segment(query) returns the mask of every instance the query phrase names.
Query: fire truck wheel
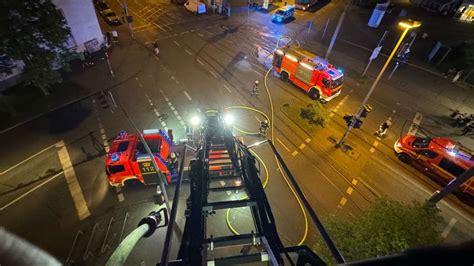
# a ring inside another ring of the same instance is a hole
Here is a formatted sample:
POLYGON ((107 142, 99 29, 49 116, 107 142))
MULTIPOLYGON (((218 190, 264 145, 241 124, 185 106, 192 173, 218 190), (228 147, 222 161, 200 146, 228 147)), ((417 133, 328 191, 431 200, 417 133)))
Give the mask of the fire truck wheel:
POLYGON ((282 81, 288 82, 289 78, 289 76, 287 72, 282 71, 281 74, 281 80, 284 80, 282 81))
POLYGON ((398 153, 397 156, 399 160, 407 164, 410 164, 411 161, 410 156, 405 153, 398 153))
POLYGON ((320 96, 320 94, 318 90, 314 88, 311 88, 309 92, 308 91, 308 96, 313 100, 319 100, 320 96))

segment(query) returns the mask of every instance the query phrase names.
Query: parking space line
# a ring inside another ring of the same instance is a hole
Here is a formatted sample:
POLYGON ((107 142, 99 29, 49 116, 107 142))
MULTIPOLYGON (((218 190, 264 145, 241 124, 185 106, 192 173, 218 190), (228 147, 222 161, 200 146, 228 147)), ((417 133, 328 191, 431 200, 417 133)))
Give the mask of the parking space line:
POLYGON ((184 95, 186 96, 189 101, 192 101, 192 99, 189 94, 185 91, 183 91, 184 95))
POLYGON ((197 57, 196 61, 203 66, 204 66, 204 63, 198 58, 197 57))
POLYGON ((49 182, 65 172, 62 171, 44 181, 40 184, 23 194, 17 198, 13 200, 5 205, 1 207, 0 206, 0 211, 2 211, 20 200, 33 192, 49 182))
POLYGON ((173 41, 176 45, 180 47, 181 46, 177 41, 173 41))
POLYGON ((230 88, 225 84, 223 85, 226 90, 230 93, 232 93, 230 88))
POLYGON ((214 75, 214 78, 218 79, 218 77, 216 73, 211 70, 209 70, 210 73, 213 77, 214 75))
POLYGON ((447 237, 453 228, 457 221, 457 219, 455 219, 454 217, 450 219, 450 221, 446 227, 443 231, 441 235, 443 239, 447 238, 447 237))
POLYGON ((286 150, 288 151, 286 152, 290 152, 290 150, 277 136, 276 138, 277 142, 281 144, 285 149, 286 150))
POLYGON ((67 183, 68 187, 74 203, 79 220, 82 220, 90 216, 90 212, 84 197, 84 195, 78 181, 68 152, 64 141, 60 141, 55 146, 60 149, 58 151, 58 155, 67 183))
POLYGON ((186 53, 188 53, 189 55, 193 55, 192 54, 189 50, 185 49, 184 49, 186 53))

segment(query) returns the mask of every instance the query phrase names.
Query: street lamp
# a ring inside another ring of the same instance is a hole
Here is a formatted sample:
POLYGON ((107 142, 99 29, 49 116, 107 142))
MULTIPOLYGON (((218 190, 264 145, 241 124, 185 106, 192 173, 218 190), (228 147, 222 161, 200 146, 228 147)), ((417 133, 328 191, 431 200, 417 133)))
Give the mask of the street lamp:
POLYGON ((363 111, 365 106, 379 81, 390 63, 390 62, 395 54, 407 33, 410 29, 420 27, 422 22, 418 21, 407 20, 405 21, 401 21, 398 25, 404 29, 399 39, 381 70, 373 83, 366 96, 360 105, 359 110, 354 119, 348 126, 343 136, 340 140, 336 145, 336 148, 340 147, 344 142, 345 139, 352 128, 355 121, 359 120, 363 111))

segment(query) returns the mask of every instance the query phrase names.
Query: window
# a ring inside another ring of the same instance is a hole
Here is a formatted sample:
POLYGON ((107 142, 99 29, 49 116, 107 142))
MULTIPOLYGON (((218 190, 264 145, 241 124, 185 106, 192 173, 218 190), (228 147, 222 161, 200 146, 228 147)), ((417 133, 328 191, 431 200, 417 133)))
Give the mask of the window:
POLYGON ((322 84, 323 84, 325 88, 329 88, 331 85, 330 81, 328 79, 324 78, 322 80, 322 84))
POLYGON ((129 143, 129 141, 123 141, 119 143, 117 150, 117 152, 123 152, 127 150, 129 143))
POLYGON ((438 155, 437 153, 430 150, 419 150, 415 152, 417 153, 417 154, 425 156, 431 159, 433 159, 438 155))
POLYGON ((415 148, 427 148, 431 139, 427 138, 422 138, 416 137, 412 144, 412 146, 415 148))
POLYGON ((454 163, 444 158, 440 161, 439 166, 439 167, 443 169, 456 177, 457 177, 462 174, 465 170, 464 168, 460 167, 454 163))
POLYGON ((110 174, 113 174, 125 171, 125 169, 123 165, 111 165, 113 166, 108 166, 108 167, 110 174))
MULTIPOLYGON (((161 147, 161 139, 147 139, 146 141, 150 149, 153 154, 160 153, 161 147)), ((139 154, 147 154, 147 152, 142 142, 140 141, 139 141, 137 146, 137 150, 139 154)))
POLYGON ((340 86, 341 84, 342 86, 343 81, 343 77, 341 76, 340 78, 333 80, 332 84, 332 88, 334 89, 340 86))
POLYGON ((281 67, 282 61, 282 56, 276 53, 274 55, 273 61, 273 65, 279 68, 281 67))

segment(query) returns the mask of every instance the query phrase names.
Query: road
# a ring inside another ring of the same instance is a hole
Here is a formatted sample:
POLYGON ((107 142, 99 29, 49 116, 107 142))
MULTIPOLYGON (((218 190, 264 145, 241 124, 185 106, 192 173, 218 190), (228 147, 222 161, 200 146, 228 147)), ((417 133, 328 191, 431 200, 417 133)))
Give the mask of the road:
MULTIPOLYGON (((405 202, 426 200, 439 186, 414 169, 397 161, 391 148, 394 141, 419 112, 427 116, 435 114, 432 106, 422 104, 404 88, 400 89, 396 82, 383 84, 370 101, 375 110, 365 122, 362 129, 351 134, 347 142, 355 149, 351 154, 334 148, 333 140, 341 137, 344 129, 343 114, 355 112, 372 79, 360 80, 355 69, 363 69, 367 57, 360 53, 359 47, 338 40, 331 58, 346 71, 345 88, 339 97, 324 106, 332 113, 328 126, 312 135, 301 129, 280 110, 284 104, 294 102, 310 103, 309 99, 292 85, 284 83, 270 73, 266 80, 272 99, 273 111, 263 86, 258 97, 249 95, 255 79, 264 83, 267 67, 255 54, 257 45, 270 53, 281 36, 291 36, 307 48, 323 54, 325 45, 316 41, 313 35, 305 36, 304 26, 310 18, 315 25, 322 26, 327 18, 337 16, 343 1, 334 1, 314 13, 297 12, 295 21, 285 25, 269 24, 271 14, 252 11, 248 19, 246 10, 238 10, 229 18, 211 15, 195 16, 181 7, 162 2, 151 5, 143 0, 128 1, 129 11, 134 17, 134 41, 125 25, 118 27, 103 25, 104 30, 118 29, 120 37, 118 45, 125 54, 110 59, 117 77, 136 68, 137 74, 114 87, 113 92, 119 108, 105 107, 101 96, 89 98, 77 104, 19 127, 2 135, 0 157, 1 182, 0 211, 1 225, 47 250, 64 262, 102 264, 126 233, 130 232, 144 215, 158 208, 153 202, 154 187, 133 186, 117 190, 108 186, 104 171, 104 147, 121 130, 133 131, 133 126, 126 121, 128 115, 140 129, 155 128, 173 128, 177 140, 184 137, 184 126, 192 115, 202 110, 232 106, 249 106, 269 114, 274 111, 274 140, 277 147, 315 210, 322 216, 336 215, 350 218, 360 214, 378 198, 385 197, 405 202), (386 139, 376 140, 371 134, 388 115, 394 115, 394 124, 386 139), (157 40, 160 48, 159 56, 153 55, 151 43, 157 40), (342 58, 349 55, 346 63, 342 58)), ((310 246, 318 236, 313 225, 309 224, 305 235, 306 224, 299 205, 279 171, 269 147, 255 147, 255 152, 263 158, 271 176, 266 189, 284 245, 295 245, 302 241, 310 246)), ((439 204, 445 221, 441 230, 446 243, 456 243, 474 238, 473 210, 452 195, 439 204)), ((146 250, 161 248, 164 232, 160 231, 150 238, 141 242, 130 258, 130 264, 152 264, 159 260, 159 251, 152 255, 146 250)), ((257 131, 261 116, 251 111, 236 110, 237 126, 247 131, 257 131)), ((246 213, 236 212, 229 217, 239 231, 246 231, 246 213)), ((215 233, 229 233, 225 225, 224 212, 215 214, 215 233)), ((242 135, 242 139, 247 145, 261 139, 254 136, 242 135)), ((183 224, 184 199, 178 211, 178 226, 183 224)), ((110 1, 112 8, 119 11, 119 3, 110 1)), ((425 70, 416 69, 424 75, 429 75, 425 70)), ((237 199, 239 194, 226 196, 237 199)), ((180 198, 186 199, 186 189, 180 198)), ((177 246, 178 240, 176 236, 173 245, 177 246)))

